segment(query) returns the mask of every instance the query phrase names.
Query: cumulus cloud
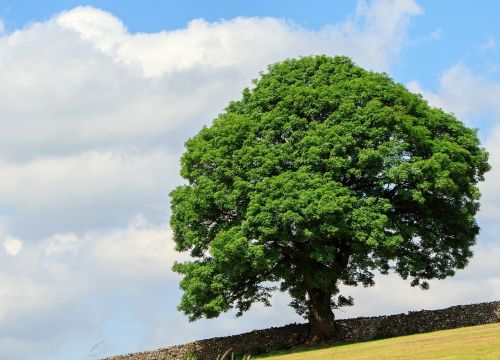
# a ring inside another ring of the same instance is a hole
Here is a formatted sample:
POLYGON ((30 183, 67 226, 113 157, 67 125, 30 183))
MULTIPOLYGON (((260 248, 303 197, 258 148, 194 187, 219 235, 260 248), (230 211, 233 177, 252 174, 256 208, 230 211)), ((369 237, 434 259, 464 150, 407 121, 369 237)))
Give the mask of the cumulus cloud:
POLYGON ((146 212, 155 219, 165 221, 168 204, 168 185, 180 182, 178 171, 178 155, 176 151, 168 152, 163 149, 156 149, 152 151, 89 151, 74 155, 40 158, 25 162, 0 162, 0 203, 14 205, 16 213, 9 222, 10 230, 23 237, 47 236, 56 232, 82 232, 90 228, 98 228, 123 225, 138 212, 146 212))
POLYGON ((350 55, 362 65, 368 68, 380 71, 388 69, 391 64, 398 61, 399 51, 408 41, 406 32, 401 30, 406 29, 409 24, 411 17, 422 14, 423 10, 415 1, 411 0, 396 1, 390 0, 375 1, 369 4, 364 0, 358 2, 356 11, 352 17, 337 25, 330 27, 333 43, 339 44, 342 52, 350 55))
POLYGON ((153 226, 142 216, 138 216, 130 223, 126 229, 117 229, 103 234, 99 233, 89 233, 84 238, 84 242, 94 244, 91 250, 91 257, 102 274, 112 274, 113 279, 123 281, 123 286, 128 286, 132 283, 143 284, 149 282, 159 283, 171 279, 178 280, 178 276, 173 274, 170 269, 174 260, 180 261, 187 259, 187 254, 180 254, 175 252, 170 228, 166 225, 158 226, 153 226))
POLYGON ((170 229, 165 225, 153 225, 140 216, 130 222, 126 228, 119 228, 98 232, 89 232, 80 237, 72 233, 55 234, 38 243, 27 244, 15 258, 8 255, 0 256, 1 265, 0 272, 0 344, 12 341, 24 342, 25 350, 2 347, 0 351, 2 358, 14 359, 29 356, 30 351, 37 349, 44 343, 53 345, 54 341, 61 343, 68 340, 66 333, 82 336, 89 332, 98 334, 107 317, 111 317, 119 310, 115 308, 114 299, 118 294, 122 305, 137 301, 137 297, 142 298, 147 302, 149 297, 155 298, 157 294, 151 291, 151 284, 176 288, 178 277, 169 270, 175 258, 181 261, 182 257, 174 252, 170 229))
POLYGON ((5 249, 9 255, 13 256, 17 255, 22 248, 22 243, 20 240, 13 238, 8 238, 2 242, 5 249))
POLYGON ((183 29, 153 33, 129 33, 123 23, 111 14, 91 7, 80 7, 59 14, 47 22, 34 24, 0 38, 0 75, 2 79, 0 94, 3 100, 0 109, 2 129, 0 136, 0 151, 4 157, 25 158, 47 154, 58 154, 98 148, 129 145, 152 146, 161 142, 179 145, 178 134, 191 132, 208 122, 262 70, 270 63, 289 57, 321 53, 351 55, 356 62, 373 69, 388 71, 405 42, 405 29, 411 17, 422 11, 414 1, 390 1, 384 0, 368 5, 362 1, 355 14, 339 24, 326 27, 320 31, 311 31, 284 20, 272 18, 239 18, 211 23, 201 19, 193 20, 183 29))
POLYGON ((477 46, 478 47, 480 51, 485 52, 496 48, 497 45, 495 37, 491 35, 488 35, 485 41, 477 46))
POLYGON ((437 28, 437 29, 429 33, 420 36, 414 37, 416 38, 411 39, 410 44, 414 46, 418 46, 424 44, 441 40, 442 37, 444 32, 442 28, 437 28))
POLYGON ((422 94, 424 98, 428 101, 430 105, 441 108, 447 111, 452 112, 471 125, 480 118, 485 115, 499 119, 500 117, 500 84, 472 71, 465 63, 457 63, 449 68, 440 76, 438 89, 434 91, 423 89, 417 80, 408 84, 409 89, 422 94))
POLYGON ((356 60, 374 69, 387 70, 392 56, 397 55, 405 40, 404 30, 408 25, 411 16, 421 14, 422 10, 413 0, 396 1, 392 0, 375 1, 369 5, 364 1, 360 1, 354 15, 340 24, 327 27, 320 32, 310 31, 285 20, 268 17, 260 18, 239 18, 211 23, 201 19, 192 20, 185 29, 153 34, 129 34, 123 23, 108 13, 89 7, 81 7, 61 14, 54 18, 54 22, 64 28, 73 30, 103 52, 112 56, 115 61, 138 65, 146 77, 154 77, 199 66, 220 68, 235 67, 255 74, 272 59, 316 53, 344 53, 352 55, 356 60))

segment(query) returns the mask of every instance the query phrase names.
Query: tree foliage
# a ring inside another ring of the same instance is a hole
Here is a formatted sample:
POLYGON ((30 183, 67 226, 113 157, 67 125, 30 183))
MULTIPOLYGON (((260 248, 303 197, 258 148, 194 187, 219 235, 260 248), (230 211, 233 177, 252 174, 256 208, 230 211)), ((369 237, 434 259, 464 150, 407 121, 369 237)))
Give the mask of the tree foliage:
POLYGON ((274 284, 291 295, 292 304, 300 314, 310 315, 314 294, 325 294, 332 307, 350 304, 352 299, 339 295, 338 284, 370 286, 374 284, 374 272, 388 273, 391 269, 415 286, 426 288, 428 279, 444 279, 467 265, 479 229, 475 219, 480 197, 477 184, 489 168, 486 151, 480 146, 476 130, 468 128, 453 115, 431 107, 417 94, 412 93, 383 74, 367 71, 355 65, 346 57, 315 56, 288 60, 270 66, 249 89, 244 89, 241 100, 232 102, 212 123, 186 142, 181 172, 187 183, 171 192, 172 222, 177 251, 190 251, 194 261, 174 264, 174 270, 184 275, 180 285, 184 292, 179 308, 193 320, 202 317, 212 318, 234 307, 242 314, 256 301, 267 303, 274 284))

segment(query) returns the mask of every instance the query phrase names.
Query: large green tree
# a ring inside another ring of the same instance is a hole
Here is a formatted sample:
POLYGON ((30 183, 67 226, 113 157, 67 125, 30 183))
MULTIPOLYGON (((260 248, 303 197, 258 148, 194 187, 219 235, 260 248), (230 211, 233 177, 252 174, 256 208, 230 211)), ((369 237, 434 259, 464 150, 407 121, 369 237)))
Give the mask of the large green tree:
POLYGON ((244 89, 241 100, 232 102, 212 123, 186 142, 181 172, 187 183, 171 192, 172 222, 177 251, 190 251, 193 261, 175 264, 173 269, 184 275, 180 285, 184 291, 179 308, 193 320, 203 317, 212 318, 234 307, 240 315, 258 300, 267 304, 272 290, 287 291, 293 300, 291 305, 310 321, 312 342, 335 337, 333 308, 352 303, 352 299, 339 293, 339 284, 373 286, 374 271, 386 274, 392 270, 415 286, 428 287, 426 279, 444 279, 467 265, 479 229, 475 220, 480 194, 476 185, 488 169, 487 154, 480 145, 476 130, 468 128, 453 115, 431 107, 417 94, 412 93, 383 74, 367 71, 357 66, 347 57, 314 56, 288 60, 270 66, 249 89, 244 89))

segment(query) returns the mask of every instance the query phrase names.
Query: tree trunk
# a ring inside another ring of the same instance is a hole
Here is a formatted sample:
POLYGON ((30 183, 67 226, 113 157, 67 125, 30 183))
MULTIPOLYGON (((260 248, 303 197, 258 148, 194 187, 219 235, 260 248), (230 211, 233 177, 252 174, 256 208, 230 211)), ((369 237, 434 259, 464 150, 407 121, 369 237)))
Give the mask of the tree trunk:
POLYGON ((309 312, 308 317, 310 328, 309 342, 312 343, 326 342, 331 341, 337 338, 337 336, 334 325, 334 315, 331 308, 331 295, 329 292, 317 289, 312 289, 307 291, 309 297, 308 304, 309 312))

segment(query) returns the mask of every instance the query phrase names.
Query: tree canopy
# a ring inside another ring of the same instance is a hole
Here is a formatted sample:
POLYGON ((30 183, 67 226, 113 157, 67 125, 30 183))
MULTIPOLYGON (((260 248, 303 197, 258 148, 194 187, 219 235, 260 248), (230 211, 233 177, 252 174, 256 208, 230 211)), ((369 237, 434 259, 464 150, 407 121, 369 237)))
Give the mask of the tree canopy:
POLYGON ((479 229, 475 219, 480 197, 477 184, 489 168, 486 151, 481 147, 476 130, 467 127, 453 115, 429 106, 421 96, 410 92, 387 75, 363 70, 346 57, 313 56, 287 60, 270 66, 249 88, 244 89, 240 100, 232 102, 212 123, 186 142, 186 151, 182 157, 181 175, 188 181, 171 192, 171 222, 177 251, 190 251, 193 261, 175 264, 173 269, 184 275, 180 285, 184 291, 179 308, 193 320, 203 317, 211 318, 235 307, 241 315, 256 301, 267 303, 275 286, 291 295, 293 308, 310 320, 313 338, 330 337, 333 320, 332 307, 352 304, 352 299, 339 293, 339 284, 372 286, 375 272, 386 274, 392 270, 415 286, 428 287, 427 280, 445 278, 466 266, 479 229))

